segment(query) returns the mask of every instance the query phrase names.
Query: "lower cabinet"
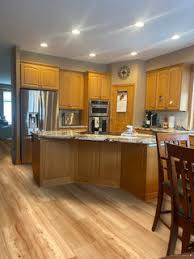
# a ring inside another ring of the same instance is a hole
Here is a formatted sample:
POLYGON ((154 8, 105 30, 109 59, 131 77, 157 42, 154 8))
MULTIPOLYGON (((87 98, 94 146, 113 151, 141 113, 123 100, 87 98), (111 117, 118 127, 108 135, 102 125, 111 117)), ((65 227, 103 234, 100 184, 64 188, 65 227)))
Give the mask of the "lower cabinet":
POLYGON ((152 199, 157 197, 158 184, 157 182, 158 178, 157 147, 139 143, 132 143, 97 141, 66 139, 34 139, 33 144, 33 157, 32 162, 34 179, 38 185, 43 186, 67 184, 68 183, 76 182, 92 184, 102 186, 119 187, 128 191, 138 197, 144 200, 152 199))
POLYGON ((45 140, 40 142, 40 157, 41 155, 40 164, 41 176, 39 180, 39 184, 42 185, 53 185, 61 183, 66 183, 71 182, 73 181, 76 168, 75 165, 76 165, 75 161, 75 155, 76 149, 74 145, 74 142, 70 141, 54 141, 56 140, 50 141, 45 140))
POLYGON ((76 181, 86 182, 100 185, 115 186, 119 187, 120 183, 120 163, 121 158, 120 151, 120 145, 117 143, 110 143, 87 141, 79 141, 78 148, 78 163, 77 172, 75 178, 76 181))

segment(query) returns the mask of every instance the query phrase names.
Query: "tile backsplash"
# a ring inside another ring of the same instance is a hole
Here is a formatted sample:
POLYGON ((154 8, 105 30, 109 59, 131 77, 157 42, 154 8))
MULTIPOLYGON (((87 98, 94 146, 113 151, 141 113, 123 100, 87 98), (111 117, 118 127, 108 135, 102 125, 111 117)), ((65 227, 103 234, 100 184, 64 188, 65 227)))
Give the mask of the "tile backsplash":
POLYGON ((159 121, 160 121, 161 126, 165 117, 168 117, 172 115, 175 116, 175 125, 178 126, 183 126, 184 128, 188 128, 188 112, 157 112, 159 121))

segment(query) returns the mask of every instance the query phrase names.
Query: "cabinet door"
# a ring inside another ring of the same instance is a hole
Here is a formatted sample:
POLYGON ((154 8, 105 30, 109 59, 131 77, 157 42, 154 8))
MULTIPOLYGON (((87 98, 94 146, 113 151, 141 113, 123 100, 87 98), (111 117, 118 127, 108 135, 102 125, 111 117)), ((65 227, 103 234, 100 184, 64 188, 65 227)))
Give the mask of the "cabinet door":
POLYGON ((101 78, 101 99, 105 99, 108 100, 110 99, 111 87, 111 81, 110 76, 102 75, 101 78))
POLYGON ((41 85, 43 88, 57 90, 59 87, 59 70, 58 68, 46 67, 42 66, 41 69, 41 85))
POLYGON ((181 91, 182 73, 182 69, 180 66, 176 66, 169 69, 169 90, 168 105, 168 109, 175 110, 179 110, 180 108, 180 101, 181 91))
POLYGON ((21 87, 25 87, 38 88, 40 87, 40 67, 37 65, 30 64, 26 63, 21 63, 21 87))
POLYGON ((101 79, 99 74, 89 74, 88 83, 88 98, 91 99, 100 99, 101 97, 101 79))
POLYGON ((169 83, 169 70, 167 69, 165 69, 158 72, 157 83, 157 87, 156 104, 156 109, 159 110, 164 110, 168 108, 168 101, 169 83))
POLYGON ((111 114, 110 129, 111 133, 120 133, 125 130, 127 125, 133 123, 133 116, 134 96, 134 85, 123 86, 115 85, 116 86, 112 86, 112 95, 111 110, 111 114), (127 111, 125 112, 117 112, 117 99, 118 91, 127 91, 127 111))
POLYGON ((79 109, 83 109, 83 99, 84 83, 83 74, 79 73, 76 73, 72 72, 71 77, 71 81, 70 98, 70 106, 73 108, 79 109))
POLYGON ((60 71, 60 76, 59 93, 59 107, 64 108, 70 108, 71 106, 70 102, 71 94, 71 72, 64 71, 60 71))
POLYGON ((148 72, 146 78, 146 92, 145 109, 148 110, 152 110, 156 109, 156 99, 157 83, 157 72, 148 72))

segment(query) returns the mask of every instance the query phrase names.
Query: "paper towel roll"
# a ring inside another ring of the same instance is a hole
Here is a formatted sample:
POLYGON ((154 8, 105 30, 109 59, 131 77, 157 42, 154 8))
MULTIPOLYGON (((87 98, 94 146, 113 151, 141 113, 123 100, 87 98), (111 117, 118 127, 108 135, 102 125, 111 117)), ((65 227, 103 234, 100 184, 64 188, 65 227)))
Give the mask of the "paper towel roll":
POLYGON ((174 128, 175 126, 175 116, 169 116, 168 121, 168 127, 170 128, 174 128))
POLYGON ((99 117, 95 117, 94 120, 94 126, 95 128, 99 128, 99 117))

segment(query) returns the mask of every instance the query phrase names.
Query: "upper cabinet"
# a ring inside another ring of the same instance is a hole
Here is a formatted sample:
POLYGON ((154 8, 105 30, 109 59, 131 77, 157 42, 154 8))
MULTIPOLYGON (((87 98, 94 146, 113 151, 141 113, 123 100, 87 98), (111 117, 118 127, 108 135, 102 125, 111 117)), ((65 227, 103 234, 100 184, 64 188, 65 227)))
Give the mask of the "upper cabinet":
POLYGON ((60 73, 60 77, 59 96, 59 108, 76 109, 83 109, 84 93, 84 77, 82 73, 77 72, 65 71, 61 70, 60 73))
POLYGON ((156 108, 156 98, 157 82, 157 72, 149 72, 151 73, 147 73, 146 84, 147 88, 146 89, 146 98, 145 102, 146 110, 151 110, 156 108))
POLYGON ((41 69, 41 86, 44 88, 52 89, 56 89, 56 91, 59 87, 59 69, 57 68, 50 67, 46 67, 42 66, 41 69))
POLYGON ((21 87, 26 88, 41 88, 51 90, 58 90, 59 86, 59 69, 55 67, 51 67, 47 66, 33 64, 27 63, 21 63, 21 87))
POLYGON ((161 110, 168 109, 168 101, 169 83, 169 71, 168 69, 164 69, 164 70, 159 71, 157 77, 157 83, 156 100, 156 108, 157 110, 161 110))
POLYGON ((40 87, 40 69, 38 65, 30 64, 26 63, 22 63, 21 66, 21 87, 38 87, 36 88, 40 87))
MULTIPOLYGON (((168 104, 168 108, 173 110, 178 108, 180 105, 181 98, 179 97, 184 94, 181 88, 184 83, 183 81, 182 83, 182 68, 179 66, 175 67, 173 67, 169 69, 169 85, 170 85, 169 89, 168 104)), ((187 82, 188 84, 190 83, 188 82, 187 82)))
POLYGON ((109 74, 104 74, 89 72, 88 75, 88 99, 104 99, 108 100, 110 99, 111 91, 111 78, 109 74))
POLYGON ((146 91, 145 110, 165 110, 182 111, 186 111, 188 106, 188 101, 190 81, 190 66, 185 65, 181 64, 153 71, 147 72, 146 83, 146 91))

